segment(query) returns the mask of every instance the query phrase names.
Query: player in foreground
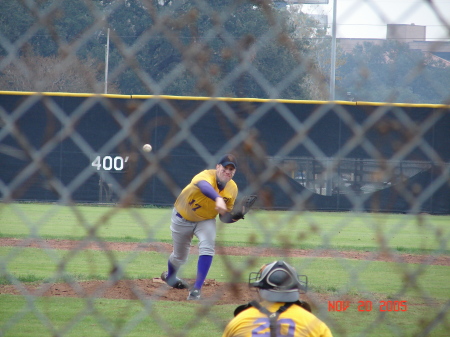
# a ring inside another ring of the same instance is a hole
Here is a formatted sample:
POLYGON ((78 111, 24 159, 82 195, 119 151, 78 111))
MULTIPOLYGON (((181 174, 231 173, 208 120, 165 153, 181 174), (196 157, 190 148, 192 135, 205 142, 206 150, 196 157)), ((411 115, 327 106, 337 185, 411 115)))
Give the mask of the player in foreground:
POLYGON ((202 286, 210 269, 215 251, 216 227, 216 215, 220 214, 220 220, 225 223, 231 223, 243 218, 243 212, 232 212, 238 192, 238 187, 232 179, 236 172, 237 164, 236 157, 228 153, 218 161, 215 169, 205 170, 194 176, 191 182, 182 190, 175 203, 171 219, 171 226, 173 245, 173 250, 168 261, 168 271, 162 272, 161 279, 174 288, 181 289, 190 289, 189 284, 176 276, 179 269, 187 261, 191 242, 194 235, 199 239, 199 254, 196 280, 189 292, 188 300, 200 300, 202 286))
POLYGON ((249 277, 249 286, 257 288, 261 302, 253 301, 238 307, 234 312, 234 318, 227 324, 222 337, 249 337, 258 335, 274 337, 278 336, 307 337, 333 337, 328 326, 312 314, 310 305, 306 302, 299 300, 299 290, 306 291, 307 282, 301 282, 294 268, 283 261, 276 261, 269 264, 264 265, 258 273, 252 272, 249 277))

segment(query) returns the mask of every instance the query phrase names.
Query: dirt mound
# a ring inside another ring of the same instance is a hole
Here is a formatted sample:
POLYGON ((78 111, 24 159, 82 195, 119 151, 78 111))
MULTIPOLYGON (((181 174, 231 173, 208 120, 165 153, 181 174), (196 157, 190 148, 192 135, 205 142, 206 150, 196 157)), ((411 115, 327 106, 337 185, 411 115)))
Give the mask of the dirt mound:
MULTIPOLYGON (((36 285, 24 285, 24 287, 17 287, 13 285, 0 286, 0 294, 27 295, 48 297, 52 296, 59 297, 75 297, 80 298, 95 297, 100 298, 133 300, 142 299, 170 301, 187 301, 188 290, 174 289, 168 286, 159 278, 152 279, 120 280, 116 282, 108 281, 91 281, 71 283, 44 283, 36 285)), ((232 304, 243 304, 258 298, 255 289, 250 289, 246 283, 239 283, 235 284, 218 282, 212 279, 207 279, 202 289, 202 301, 199 303, 214 303, 215 305, 232 304)), ((302 295, 302 299, 307 301, 315 306, 314 303, 323 303, 327 300, 322 294, 307 295, 302 295)), ((195 280, 186 280, 192 284, 195 280)), ((355 298, 353 302, 357 302, 355 298)))
MULTIPOLYGON (((157 300, 176 301, 186 301, 188 290, 173 289, 165 284, 159 277, 153 279, 122 280, 114 281, 92 281, 68 283, 46 283, 30 285, 8 285, 0 286, 0 294, 6 294, 44 296, 77 297, 94 297, 116 299, 140 299, 145 298, 157 300)), ((217 247, 217 254, 244 256, 259 256, 266 257, 275 256, 298 257, 326 257, 408 263, 419 263, 450 266, 450 257, 445 255, 434 256, 428 255, 396 254, 382 254, 378 252, 344 251, 288 249, 264 249, 253 247, 217 247)), ((169 244, 158 243, 91 242, 64 240, 44 240, 4 238, 0 238, 0 246, 12 246, 70 250, 79 249, 129 251, 135 250, 148 251, 155 251, 169 253, 173 247, 169 244)), ((202 299, 218 304, 242 304, 257 298, 255 290, 250 288, 244 283, 221 283, 211 279, 207 279, 202 290, 202 299)), ((309 294, 302 297, 313 305, 330 299, 320 294, 309 294)), ((198 247, 191 247, 191 254, 198 254, 198 247)), ((358 299, 352 299, 345 299, 355 303, 358 299)), ((186 281, 193 283, 194 279, 186 281)))

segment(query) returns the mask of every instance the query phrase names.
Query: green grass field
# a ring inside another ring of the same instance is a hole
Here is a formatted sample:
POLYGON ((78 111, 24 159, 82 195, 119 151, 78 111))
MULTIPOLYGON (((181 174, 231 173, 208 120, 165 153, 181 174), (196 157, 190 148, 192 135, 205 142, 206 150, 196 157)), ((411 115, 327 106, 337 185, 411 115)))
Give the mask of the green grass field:
MULTIPOLYGON (((355 299, 373 299, 373 309, 369 312, 358 311, 358 304, 354 303, 344 312, 329 311, 326 301, 315 313, 330 326, 335 336, 409 336, 418 335, 447 336, 449 324, 450 266, 400 263, 325 257, 288 257, 284 256, 265 258, 257 256, 252 264, 257 266, 278 259, 286 259, 302 273, 309 276, 310 293, 330 298, 345 294, 355 299), (379 301, 390 301, 407 300, 407 311, 380 312, 379 301)), ((214 305, 210 307, 202 304, 159 300, 120 300, 83 298, 34 297, 0 294, 0 336, 145 336, 220 336, 236 305, 214 305)), ((450 216, 355 213, 309 213, 253 211, 242 221, 232 224, 219 224, 217 245, 229 246, 285 247, 307 249, 332 249, 338 251, 383 251, 395 253, 449 256, 450 216)), ((171 210, 166 208, 138 208, 122 209, 113 207, 79 206, 72 207, 50 204, 0 204, 0 238, 36 238, 82 240, 87 238, 107 241, 128 242, 171 242, 169 223, 171 210)), ((119 251, 109 252, 89 250, 74 251, 4 246, 0 248, 0 285, 48 282, 60 282, 63 278, 77 280, 107 280, 113 263, 123 266, 126 279, 144 279, 158 277, 166 267, 167 255, 159 252, 119 251)), ((225 263, 231 261, 233 268, 242 272, 240 282, 246 282, 249 271, 255 271, 255 267, 249 267, 249 256, 231 256, 223 257, 218 255, 215 259, 208 277, 220 282, 229 282, 231 277, 225 263)), ((183 277, 194 278, 196 258, 192 257, 181 271, 183 277)))

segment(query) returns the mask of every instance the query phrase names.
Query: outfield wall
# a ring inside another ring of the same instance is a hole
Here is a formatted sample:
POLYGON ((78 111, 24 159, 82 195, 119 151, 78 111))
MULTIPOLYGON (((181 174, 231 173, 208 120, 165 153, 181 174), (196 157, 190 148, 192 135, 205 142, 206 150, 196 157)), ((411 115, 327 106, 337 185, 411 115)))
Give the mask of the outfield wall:
POLYGON ((450 105, 410 105, 361 102, 333 102, 183 97, 156 96, 43 94, 2 92, 0 96, 1 121, 0 142, 0 174, 2 199, 17 200, 95 202, 126 202, 162 205, 172 205, 178 193, 198 171, 214 166, 216 158, 222 153, 233 152, 239 157, 239 168, 235 178, 242 193, 261 193, 260 207, 275 209, 360 210, 372 211, 450 213, 449 173, 450 151, 450 105), (370 180, 388 183, 385 188, 369 193, 349 188, 333 193, 333 186, 343 181, 341 162, 345 159, 376 162, 377 166, 369 171, 362 168, 351 173, 354 183, 370 180), (308 170, 310 186, 328 186, 322 195, 296 176, 297 169, 286 169, 285 163, 300 158, 319 163, 314 172, 308 170), (427 168, 402 180, 394 172, 406 162, 420 162, 427 168), (141 148, 144 143, 152 144, 154 151, 146 155, 141 148))

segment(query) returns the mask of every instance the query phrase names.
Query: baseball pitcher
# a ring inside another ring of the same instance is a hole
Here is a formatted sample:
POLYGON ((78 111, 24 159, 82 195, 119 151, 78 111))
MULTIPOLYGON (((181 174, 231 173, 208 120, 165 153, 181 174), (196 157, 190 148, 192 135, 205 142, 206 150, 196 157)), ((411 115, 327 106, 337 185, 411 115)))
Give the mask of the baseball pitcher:
POLYGON ((238 194, 238 187, 232 179, 236 172, 238 162, 233 154, 227 154, 218 161, 215 169, 205 170, 194 176, 192 180, 182 191, 176 200, 172 213, 171 222, 173 249, 168 261, 168 271, 162 272, 161 279, 173 288, 182 289, 189 289, 188 300, 199 300, 202 286, 210 269, 215 251, 216 227, 216 216, 219 215, 221 221, 225 223, 231 223, 242 219, 256 200, 255 196, 245 198, 238 208, 234 208, 236 198, 238 194), (180 267, 186 263, 189 254, 191 242, 194 235, 199 239, 199 254, 196 280, 192 288, 185 281, 177 277, 177 273, 180 267))

